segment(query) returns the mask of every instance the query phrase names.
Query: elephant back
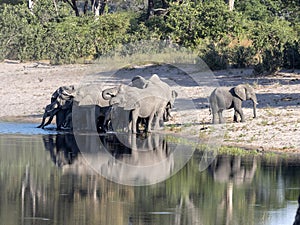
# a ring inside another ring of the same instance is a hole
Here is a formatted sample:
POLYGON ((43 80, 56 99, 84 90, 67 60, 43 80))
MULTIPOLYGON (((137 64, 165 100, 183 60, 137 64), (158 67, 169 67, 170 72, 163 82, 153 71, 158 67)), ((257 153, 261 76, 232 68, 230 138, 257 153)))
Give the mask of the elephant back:
POLYGON ((109 101, 102 98, 102 87, 99 85, 85 85, 87 86, 82 86, 78 88, 74 98, 74 101, 76 101, 78 105, 78 106, 82 106, 95 105, 102 107, 106 107, 109 106, 109 101))
POLYGON ((154 74, 150 77, 149 82, 146 87, 151 87, 155 86, 161 91, 160 95, 166 99, 169 103, 170 102, 172 106, 175 100, 175 97, 173 96, 171 87, 165 82, 161 80, 157 74, 154 74))

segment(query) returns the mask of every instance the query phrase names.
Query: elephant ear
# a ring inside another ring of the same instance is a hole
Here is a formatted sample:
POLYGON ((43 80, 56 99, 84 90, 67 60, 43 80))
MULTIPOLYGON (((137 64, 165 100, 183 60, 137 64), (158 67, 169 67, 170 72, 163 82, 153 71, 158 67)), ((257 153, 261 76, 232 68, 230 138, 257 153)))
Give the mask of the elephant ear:
POLYGON ((139 91, 141 90, 143 90, 135 87, 126 87, 122 85, 121 85, 118 92, 115 97, 113 97, 110 101, 110 105, 115 104, 119 107, 123 108, 125 110, 132 110, 137 108, 140 107, 139 101, 140 99, 139 91))
POLYGON ((174 103, 176 98, 178 97, 178 93, 174 90, 172 90, 171 95, 170 107, 173 108, 174 103))
POLYGON ((135 87, 133 87, 128 89, 127 89, 125 93, 124 94, 124 101, 122 105, 122 108, 123 106, 125 110, 132 110, 137 108, 140 107, 140 103, 139 103, 141 96, 139 95, 140 91, 138 90, 141 90, 135 87))
POLYGON ((174 90, 172 90, 172 98, 174 98, 174 99, 178 97, 178 93, 174 90))
POLYGON ((132 80, 131 82, 133 87, 137 87, 138 88, 143 89, 147 86, 147 82, 149 82, 144 78, 140 76, 135 76, 132 80))
POLYGON ((246 89, 244 85, 239 85, 235 87, 234 90, 235 94, 244 101, 246 100, 246 89))

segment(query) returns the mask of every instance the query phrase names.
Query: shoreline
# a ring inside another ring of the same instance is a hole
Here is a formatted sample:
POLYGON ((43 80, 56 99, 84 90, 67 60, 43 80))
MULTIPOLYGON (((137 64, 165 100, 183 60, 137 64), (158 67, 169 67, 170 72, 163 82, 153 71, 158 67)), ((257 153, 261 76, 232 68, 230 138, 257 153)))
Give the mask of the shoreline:
MULTIPOLYGON (((256 91, 259 103, 257 110, 257 118, 251 118, 252 112, 251 103, 247 102, 243 108, 246 119, 246 123, 232 123, 233 110, 228 110, 223 113, 227 123, 223 144, 225 146, 233 146, 265 152, 267 151, 283 153, 300 153, 300 71, 296 71, 292 73, 285 72, 281 72, 271 76, 261 77, 253 77, 248 70, 233 69, 235 70, 214 71, 215 76, 221 86, 234 86, 240 83, 248 83, 252 85, 256 91)), ((84 64, 53 66, 48 64, 32 62, 26 63, 18 63, 0 62, 0 94, 1 98, 0 103, 0 122, 35 123, 40 124, 44 111, 44 107, 49 103, 52 92, 56 90, 59 86, 68 85, 79 85, 89 76, 95 74, 101 78, 101 67, 91 64, 84 64)), ((198 134, 202 136, 208 136, 212 131, 211 118, 206 101, 208 92, 200 90, 203 87, 191 86, 187 83, 186 86, 175 89, 185 93, 188 97, 194 101, 196 109, 188 109, 183 111, 173 112, 174 118, 170 123, 177 124, 185 124, 181 120, 197 114, 196 129, 206 128, 198 134)), ((139 75, 139 71, 131 69, 127 73, 133 76, 139 75)), ((158 74, 167 72, 165 70, 158 67, 154 70, 158 74)), ((189 134, 184 127, 178 133, 184 136, 189 134)))

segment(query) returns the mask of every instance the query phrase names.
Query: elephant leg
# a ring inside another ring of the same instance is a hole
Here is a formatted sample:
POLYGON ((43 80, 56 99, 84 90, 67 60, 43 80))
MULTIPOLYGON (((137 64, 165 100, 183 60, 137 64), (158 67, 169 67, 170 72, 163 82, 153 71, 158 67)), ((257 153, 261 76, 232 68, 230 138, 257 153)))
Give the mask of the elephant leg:
POLYGON ((234 114, 233 122, 234 120, 234 122, 238 122, 238 115, 239 115, 237 111, 235 109, 234 114))
MULTIPOLYGON (((148 123, 146 123, 146 132, 151 132, 152 130, 152 128, 151 128, 154 116, 154 113, 151 113, 148 120, 148 123)), ((157 123, 156 124, 157 120, 159 123, 159 118, 155 118, 157 119, 155 122, 154 129, 156 129, 157 123)))
POLYGON ((217 113, 213 113, 213 118, 212 123, 214 124, 218 124, 218 114, 217 113))
POLYGON ((235 100, 234 103, 234 108, 235 112, 234 121, 237 122, 238 122, 238 115, 240 116, 241 120, 241 122, 245 122, 244 113, 243 115, 242 106, 242 101, 240 100, 235 100))
POLYGON ((130 130, 128 131, 132 130, 132 133, 137 133, 137 126, 138 114, 138 110, 134 110, 133 109, 132 114, 131 122, 129 122, 128 130, 130 130))
POLYGON ((245 120, 243 112, 241 108, 235 108, 234 121, 234 122, 238 122, 238 119, 237 118, 239 114, 241 118, 241 122, 245 122, 245 120))
POLYGON ((225 120, 222 114, 223 110, 219 110, 218 112, 219 120, 220 125, 221 124, 225 123, 225 120))
POLYGON ((133 118, 132 120, 133 114, 132 110, 131 112, 130 110, 129 117, 125 119, 128 119, 128 132, 132 133, 131 132, 134 130, 132 128, 133 126, 132 122, 133 124, 133 118))
POLYGON ((109 131, 110 127, 109 129, 109 125, 111 120, 112 111, 112 107, 110 107, 106 109, 104 114, 103 127, 104 132, 109 131))
POLYGON ((65 128, 72 129, 72 112, 68 112, 66 116, 66 117, 65 121, 63 125, 65 128))
POLYGON ((64 110, 61 110, 57 112, 56 116, 56 120, 57 130, 60 130, 62 127, 65 121, 65 114, 64 110))
POLYGON ((160 123, 161 123, 163 127, 164 123, 163 119, 164 111, 165 110, 160 110, 157 114, 155 120, 154 126, 154 130, 158 130, 160 127, 160 123))

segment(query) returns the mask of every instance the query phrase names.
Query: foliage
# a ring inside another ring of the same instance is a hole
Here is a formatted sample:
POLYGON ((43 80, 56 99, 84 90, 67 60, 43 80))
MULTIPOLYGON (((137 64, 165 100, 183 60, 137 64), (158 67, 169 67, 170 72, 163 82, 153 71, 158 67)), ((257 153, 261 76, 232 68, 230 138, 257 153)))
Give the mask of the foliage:
MULTIPOLYGON (((140 12, 142 2, 129 1, 126 3, 118 1, 109 4, 108 13, 96 18, 92 12, 84 15, 80 11, 80 16, 74 16, 74 10, 64 1, 56 1, 55 6, 52 0, 37 0, 32 10, 28 10, 27 2, 10 4, 0 3, 0 60, 6 59, 33 60, 48 59, 55 63, 73 63, 85 58, 94 59, 110 53, 124 45, 130 48, 125 55, 137 47, 134 43, 146 41, 178 45, 197 52, 202 59, 213 69, 222 69, 230 67, 253 67, 257 74, 271 73, 283 67, 295 69, 300 67, 299 51, 300 19, 300 2, 293 0, 289 1, 283 0, 278 1, 270 0, 235 0, 235 10, 230 11, 223 0, 208 1, 167 1, 168 9, 163 15, 153 15, 148 18, 146 11, 140 12), (132 5, 135 11, 128 11, 132 5)), ((152 49, 144 49, 145 53, 152 49)))
POLYGON ((96 21, 92 16, 81 17, 77 17, 67 14, 65 10, 56 13, 55 8, 47 7, 46 0, 40 0, 34 9, 34 13, 30 12, 25 5, 16 5, 18 6, 5 5, 1 10, 2 15, 0 19, 1 30, 0 43, 2 49, 0 58, 6 58, 24 60, 32 60, 49 59, 56 63, 73 63, 78 59, 84 57, 97 57, 110 51, 119 44, 126 39, 126 32, 129 26, 130 17, 128 13, 112 14, 108 14, 98 18, 96 21), (48 13, 44 12, 48 9, 48 13))
POLYGON ((185 2, 179 5, 175 3, 170 7, 170 11, 168 17, 166 18, 165 25, 167 32, 170 33, 172 40, 179 44, 183 45, 187 47, 191 46, 195 46, 199 41, 199 40, 204 38, 209 37, 214 41, 218 41, 225 37, 234 33, 234 28, 239 25, 234 21, 235 14, 227 9, 227 5, 222 1, 211 1, 195 4, 192 2, 185 2))

